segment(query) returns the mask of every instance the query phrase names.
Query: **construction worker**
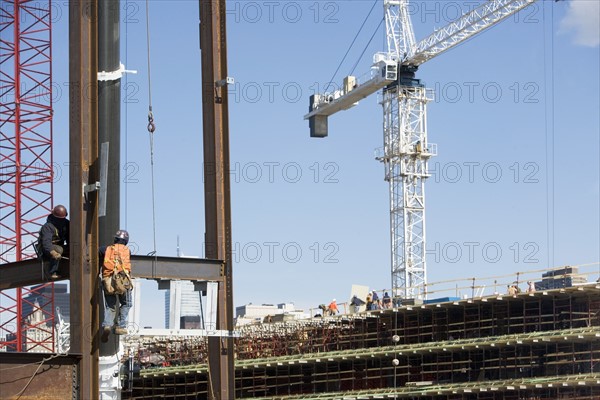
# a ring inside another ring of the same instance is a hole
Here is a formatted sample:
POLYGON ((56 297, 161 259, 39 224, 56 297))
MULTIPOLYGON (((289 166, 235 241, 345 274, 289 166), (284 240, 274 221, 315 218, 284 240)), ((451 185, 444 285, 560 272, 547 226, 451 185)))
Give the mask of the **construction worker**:
POLYGON ((58 273, 59 263, 63 255, 68 255, 69 229, 69 220, 66 218, 68 214, 66 207, 62 205, 56 205, 47 218, 47 222, 41 227, 36 247, 36 251, 39 257, 50 262, 49 273, 52 280, 61 279, 58 273))
POLYGON ((361 306, 365 304, 366 303, 355 295, 351 298, 350 306, 352 306, 352 311, 355 313, 359 313, 360 309, 361 306))
POLYGON ((127 245, 129 241, 129 233, 125 230, 119 230, 115 233, 114 242, 111 246, 101 248, 100 252, 102 264, 102 273, 103 289, 105 301, 104 316, 104 321, 102 325, 102 330, 101 341, 106 342, 114 326, 114 333, 118 335, 127 335, 128 314, 132 304, 132 288, 130 276, 131 271, 130 250, 127 245), (124 273, 129 279, 129 284, 126 290, 122 293, 112 293, 112 289, 107 287, 110 283, 112 275, 120 272, 124 273))
POLYGON ((376 310, 381 309, 381 302, 378 295, 376 291, 372 291, 372 301, 371 310, 376 310))
POLYGON ((339 313, 339 311, 337 306, 336 299, 332 299, 332 300, 328 307, 329 315, 334 315, 339 313))
POLYGON ((384 292, 384 294, 382 302, 382 308, 384 309, 388 309, 392 308, 392 302, 391 298, 388 293, 389 292, 384 292))
POLYGON ((372 310, 373 304, 373 292, 369 292, 366 297, 366 310, 368 311, 372 310))

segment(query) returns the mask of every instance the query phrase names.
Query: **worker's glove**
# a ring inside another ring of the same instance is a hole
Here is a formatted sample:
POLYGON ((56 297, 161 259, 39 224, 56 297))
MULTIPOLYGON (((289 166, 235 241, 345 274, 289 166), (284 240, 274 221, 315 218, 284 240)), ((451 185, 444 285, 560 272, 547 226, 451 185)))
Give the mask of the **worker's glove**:
POLYGON ((61 255, 61 254, 54 250, 51 250, 50 253, 51 257, 56 260, 60 260, 62 256, 61 255))

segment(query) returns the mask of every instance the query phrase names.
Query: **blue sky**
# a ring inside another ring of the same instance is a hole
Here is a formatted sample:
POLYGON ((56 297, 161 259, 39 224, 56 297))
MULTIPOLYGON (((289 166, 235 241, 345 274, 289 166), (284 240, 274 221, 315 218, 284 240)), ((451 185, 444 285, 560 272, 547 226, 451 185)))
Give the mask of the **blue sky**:
MULTIPOLYGON (((554 266, 590 263, 599 261, 599 91, 598 2, 584 1, 540 2, 470 41, 422 65, 417 76, 437 92, 428 109, 429 142, 437 143, 439 155, 431 160, 432 177, 426 184, 428 271, 429 282, 508 274, 554 266)), ((337 298, 339 303, 349 297, 351 284, 362 284, 379 290, 390 286, 390 265, 388 185, 383 179, 383 166, 374 159, 374 151, 383 144, 382 110, 374 94, 358 106, 330 118, 328 139, 311 139, 305 120, 309 96, 327 84, 374 2, 370 1, 229 1, 227 5, 229 74, 237 82, 230 90, 230 117, 235 304, 292 302, 305 309, 337 298)), ((201 80, 197 1, 150 1, 152 92, 155 121, 155 165, 157 248, 160 255, 175 255, 178 235, 182 253, 201 257, 204 226, 202 162, 201 80)), ((148 106, 144 1, 122 1, 122 62, 139 73, 124 77, 122 105, 123 163, 122 226, 129 230, 137 252, 143 254, 153 250, 149 141, 146 129, 148 106)), ((55 3, 54 63, 55 96, 54 157, 63 174, 55 185, 55 203, 67 200, 68 114, 68 47, 66 3, 55 3)), ((413 2, 411 13, 417 40, 451 21, 457 13, 479 2, 413 2)), ((352 69, 383 15, 380 0, 335 80, 338 84, 352 69)), ((144 325, 162 326, 163 298, 152 281, 143 283, 144 325)), ((355 68, 356 76, 368 72, 373 53, 384 50, 384 33, 380 28, 355 68)))

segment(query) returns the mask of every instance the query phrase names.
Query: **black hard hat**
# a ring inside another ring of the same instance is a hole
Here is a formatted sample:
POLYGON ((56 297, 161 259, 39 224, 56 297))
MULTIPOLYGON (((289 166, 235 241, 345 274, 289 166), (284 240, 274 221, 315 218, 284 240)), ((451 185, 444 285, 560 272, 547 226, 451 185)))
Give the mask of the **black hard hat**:
POLYGON ((58 205, 54 207, 52 211, 52 214, 54 217, 62 219, 67 217, 68 213, 66 207, 62 205, 58 205))
POLYGON ((119 239, 124 240, 127 244, 129 240, 129 233, 125 230, 118 230, 115 234, 115 239, 119 239))

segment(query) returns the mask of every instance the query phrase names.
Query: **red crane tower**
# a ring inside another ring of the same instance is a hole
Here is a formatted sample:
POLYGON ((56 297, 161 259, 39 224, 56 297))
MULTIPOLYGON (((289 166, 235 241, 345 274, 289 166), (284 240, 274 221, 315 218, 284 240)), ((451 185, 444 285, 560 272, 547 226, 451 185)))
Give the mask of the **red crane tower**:
MULTIPOLYGON (((3 0, 0 4, 0 263, 25 260, 36 256, 32 244, 36 239, 40 228, 52 208, 53 190, 52 129, 52 101, 51 0, 3 0)), ((0 292, 0 347, 10 351, 54 352, 54 292, 52 283, 0 292)))

